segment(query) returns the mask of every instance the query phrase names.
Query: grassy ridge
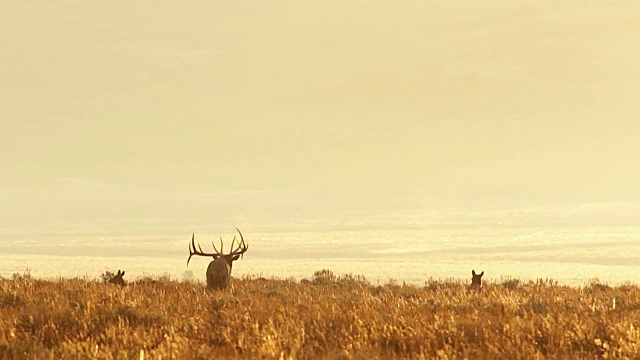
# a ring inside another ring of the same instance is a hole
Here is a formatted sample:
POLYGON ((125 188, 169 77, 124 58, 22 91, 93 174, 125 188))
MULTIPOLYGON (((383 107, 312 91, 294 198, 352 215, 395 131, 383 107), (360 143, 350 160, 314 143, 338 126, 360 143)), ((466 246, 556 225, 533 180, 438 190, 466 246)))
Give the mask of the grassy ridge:
POLYGON ((26 274, 0 280, 0 359, 23 358, 175 359, 208 359, 217 354, 231 358, 292 359, 451 358, 504 358, 515 359, 548 358, 640 357, 640 288, 634 284, 612 287, 596 283, 583 287, 560 286, 551 281, 522 282, 515 280, 486 285, 482 291, 470 291, 467 284, 454 281, 427 281, 424 286, 402 285, 391 282, 376 287, 358 275, 337 277, 328 270, 316 272, 310 280, 295 281, 251 277, 235 279, 225 291, 207 292, 201 283, 172 280, 168 278, 142 279, 123 288, 98 281, 79 279, 40 280, 26 274))

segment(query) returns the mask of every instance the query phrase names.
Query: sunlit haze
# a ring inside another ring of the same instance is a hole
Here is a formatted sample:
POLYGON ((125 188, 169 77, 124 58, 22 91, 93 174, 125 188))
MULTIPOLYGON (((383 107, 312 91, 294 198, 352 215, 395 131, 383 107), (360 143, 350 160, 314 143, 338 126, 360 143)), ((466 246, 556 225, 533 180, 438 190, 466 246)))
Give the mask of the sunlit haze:
MULTIPOLYGON (((5 1, 0 4, 0 165, 0 257, 20 253, 16 248, 26 240, 73 242, 121 237, 133 243, 164 234, 182 267, 191 233, 202 234, 203 245, 220 236, 233 237, 236 225, 254 242, 237 271, 252 271, 251 256, 269 258, 266 234, 280 230, 278 256, 286 259, 286 242, 303 243, 324 231, 345 231, 335 239, 362 239, 350 232, 384 228, 390 238, 404 229, 432 231, 436 225, 451 230, 459 226, 534 226, 541 231, 560 226, 598 227, 603 239, 616 241, 604 227, 623 228, 625 242, 640 242, 640 20, 640 2, 530 1, 257 1, 159 1, 5 1)), ((417 233, 406 236, 428 248, 437 233, 417 233)), ((491 262, 479 255, 477 260, 491 279, 491 262)), ((27 254, 49 254, 39 241, 27 254)), ((287 272, 263 267, 259 271, 277 276, 289 276, 287 272)), ((501 240, 517 242, 521 233, 511 230, 501 240)), ((74 247, 55 250, 57 255, 77 255, 74 247)), ((205 262, 189 266, 201 278, 205 262)), ((100 267, 117 268, 107 256, 100 267)), ((465 279, 471 270, 466 264, 459 271, 465 279)), ((125 257, 127 249, 108 254, 125 257)), ((574 235, 578 248, 583 235, 574 235)))

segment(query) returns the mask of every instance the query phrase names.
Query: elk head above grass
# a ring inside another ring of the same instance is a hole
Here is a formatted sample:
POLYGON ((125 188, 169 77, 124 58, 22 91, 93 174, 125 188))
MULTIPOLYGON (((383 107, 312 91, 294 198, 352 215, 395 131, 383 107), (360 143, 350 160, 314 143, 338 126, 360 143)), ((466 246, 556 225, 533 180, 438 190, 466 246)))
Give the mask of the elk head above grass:
POLYGON ((476 274, 474 269, 473 271, 472 269, 472 278, 471 289, 475 289, 477 290, 481 289, 482 285, 482 276, 484 275, 484 271, 483 270, 480 274, 476 274))
POLYGON ((187 263, 187 267, 190 260, 193 255, 212 257, 213 261, 209 265, 206 273, 208 289, 222 289, 226 287, 230 278, 233 262, 241 257, 248 250, 248 246, 245 242, 239 229, 236 228, 241 237, 240 241, 236 241, 236 237, 234 235, 231 246, 231 252, 228 254, 224 254, 224 247, 222 239, 220 237, 221 249, 219 252, 213 242, 212 243, 215 252, 209 253, 203 252, 199 244, 196 246, 194 238, 195 234, 192 235, 192 240, 189 247, 190 254, 187 263), (237 245, 234 249, 234 247, 237 242, 237 245))
POLYGON ((125 276, 125 271, 118 270, 117 274, 110 279, 109 280, 108 282, 114 284, 121 286, 125 286, 125 282, 123 278, 124 274, 125 276))

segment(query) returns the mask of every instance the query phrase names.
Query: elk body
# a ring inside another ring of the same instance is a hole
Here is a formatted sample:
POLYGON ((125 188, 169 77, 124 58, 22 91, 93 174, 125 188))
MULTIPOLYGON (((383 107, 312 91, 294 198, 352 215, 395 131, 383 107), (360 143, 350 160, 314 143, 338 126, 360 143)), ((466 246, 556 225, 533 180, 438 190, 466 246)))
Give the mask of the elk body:
POLYGON ((473 271, 472 269, 472 278, 471 289, 474 290, 480 290, 482 286, 482 276, 484 275, 484 271, 483 270, 480 274, 476 274, 474 269, 473 271))
POLYGON ((231 252, 228 254, 224 254, 224 245, 221 237, 221 251, 217 250, 216 246, 212 243, 215 252, 209 253, 203 252, 199 244, 196 249, 195 239, 194 241, 195 234, 192 235, 192 240, 189 247, 190 254, 187 263, 187 267, 190 260, 193 255, 204 256, 211 256, 213 259, 208 266, 206 274, 208 289, 222 289, 226 287, 229 281, 231 274, 233 262, 241 257, 248 250, 248 246, 245 242, 239 229, 236 228, 241 238, 237 243, 236 237, 233 238, 231 246, 231 252), (237 245, 234 249, 236 241, 237 245))

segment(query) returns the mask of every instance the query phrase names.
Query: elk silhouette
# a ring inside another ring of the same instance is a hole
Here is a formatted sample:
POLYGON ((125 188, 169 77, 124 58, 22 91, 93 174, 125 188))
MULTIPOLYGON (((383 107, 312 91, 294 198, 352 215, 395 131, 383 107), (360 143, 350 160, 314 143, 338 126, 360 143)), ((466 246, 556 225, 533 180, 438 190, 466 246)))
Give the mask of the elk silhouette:
POLYGON ((480 274, 476 274, 474 269, 473 271, 472 269, 472 278, 471 289, 474 290, 480 290, 482 286, 482 276, 484 275, 484 271, 483 270, 480 274))
POLYGON ((204 253, 198 243, 196 250, 195 238, 195 234, 192 235, 192 240, 189 246, 189 257, 187 261, 187 267, 193 255, 204 256, 211 256, 214 260, 210 262, 206 271, 207 285, 207 289, 222 289, 226 287, 230 279, 232 269, 233 261, 237 260, 248 250, 248 246, 244 240, 242 234, 238 228, 236 228, 241 238, 237 243, 237 247, 233 248, 237 241, 234 235, 231 246, 231 252, 228 254, 224 254, 224 245, 221 237, 220 240, 222 250, 218 251, 214 243, 212 243, 215 252, 209 253, 204 253))
POLYGON ((118 270, 117 274, 111 278, 108 282, 114 284, 121 286, 125 286, 125 282, 123 278, 124 274, 125 276, 125 271, 118 270))

